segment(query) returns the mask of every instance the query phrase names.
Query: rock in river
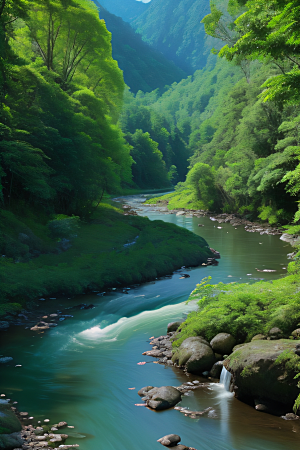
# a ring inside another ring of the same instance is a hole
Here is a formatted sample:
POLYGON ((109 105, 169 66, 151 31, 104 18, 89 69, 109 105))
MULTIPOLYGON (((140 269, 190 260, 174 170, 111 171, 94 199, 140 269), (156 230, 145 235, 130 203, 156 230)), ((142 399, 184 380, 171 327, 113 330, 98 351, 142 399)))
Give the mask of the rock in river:
POLYGON ((146 394, 142 399, 146 402, 149 407, 156 410, 161 410, 170 408, 175 405, 181 401, 181 393, 175 388, 171 386, 164 386, 160 387, 155 387, 149 390, 148 391, 149 387, 143 388, 137 393, 140 395, 146 394))
POLYGON ((300 362, 300 358, 297 354, 297 347, 298 341, 283 339, 278 340, 258 340, 245 344, 241 347, 237 348, 224 362, 226 369, 230 371, 234 379, 236 397, 243 401, 252 402, 257 399, 279 402, 284 405, 286 412, 291 412, 295 400, 299 393, 297 382, 294 378, 296 372, 292 370, 286 370, 283 362, 278 363, 277 359, 283 352, 287 352, 296 359, 295 363, 300 362))
POLYGON ((209 344, 205 339, 199 336, 191 337, 184 340, 178 349, 176 349, 173 355, 172 359, 173 363, 178 363, 179 367, 185 365, 188 372, 196 374, 200 374, 205 371, 209 371, 212 367, 216 360, 214 353, 209 344))
POLYGON ((175 434, 170 434, 158 439, 157 443, 158 442, 165 446, 176 446, 181 440, 180 436, 179 436, 175 434))

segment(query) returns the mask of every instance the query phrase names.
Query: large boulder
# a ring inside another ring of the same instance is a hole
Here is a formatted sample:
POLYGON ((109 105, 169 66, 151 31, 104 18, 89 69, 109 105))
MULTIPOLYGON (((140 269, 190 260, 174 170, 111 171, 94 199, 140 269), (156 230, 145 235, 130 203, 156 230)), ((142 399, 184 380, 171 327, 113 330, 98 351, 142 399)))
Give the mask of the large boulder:
POLYGON ((186 365, 185 366, 188 372, 196 374, 200 374, 205 371, 209 371, 215 362, 216 360, 214 353, 209 344, 204 338, 199 336, 195 337, 191 337, 184 340, 178 349, 175 350, 172 358, 172 362, 176 363, 180 366, 186 365))
POLYGON ((254 403, 254 399, 267 400, 282 403, 285 407, 286 412, 290 412, 299 393, 297 382, 294 378, 296 371, 290 370, 286 370, 284 363, 280 363, 276 362, 277 358, 284 352, 289 352, 295 360, 295 363, 300 362, 300 358, 297 354, 297 350, 298 341, 281 339, 279 340, 257 340, 246 344, 238 348, 228 357, 224 363, 225 368, 230 371, 233 376, 234 389, 236 397, 243 401, 254 403))
POLYGON ((147 404, 151 408, 157 410, 161 410, 170 408, 175 405, 181 401, 181 393, 175 388, 171 386, 163 386, 161 387, 156 387, 146 392, 146 396, 142 398, 147 404))
POLYGON ((227 333, 219 333, 211 340, 210 344, 214 352, 223 355, 228 354, 226 355, 230 354, 236 342, 234 337, 231 334, 227 333))

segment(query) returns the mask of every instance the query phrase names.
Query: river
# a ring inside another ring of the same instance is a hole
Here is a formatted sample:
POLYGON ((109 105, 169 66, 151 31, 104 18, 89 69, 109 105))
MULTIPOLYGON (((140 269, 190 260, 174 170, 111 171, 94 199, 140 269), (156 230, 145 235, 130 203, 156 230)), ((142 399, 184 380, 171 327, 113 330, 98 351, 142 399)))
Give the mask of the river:
MULTIPOLYGON (((0 352, 5 356, 13 356, 14 362, 1 367, 1 389, 7 396, 18 402, 19 409, 31 413, 35 421, 49 418, 51 422, 64 420, 76 428, 66 431, 75 436, 66 443, 79 443, 82 450, 158 450, 163 448, 156 440, 166 434, 175 433, 180 435, 184 444, 200 450, 295 450, 299 448, 299 424, 261 413, 235 399, 217 384, 210 383, 184 397, 181 404, 195 410, 202 410, 209 406, 215 410, 215 414, 192 420, 175 410, 155 412, 134 404, 142 403, 136 391, 145 385, 179 385, 188 379, 180 370, 153 363, 153 357, 142 356, 142 352, 151 349, 148 342, 150 337, 165 333, 168 322, 178 319, 195 306, 184 302, 201 278, 212 275, 212 282, 250 281, 261 278, 271 280, 279 277, 285 273, 288 262, 286 254, 292 251, 290 245, 273 236, 248 233, 241 227, 236 229, 227 223, 220 225, 206 217, 196 218, 159 213, 152 208, 141 206, 141 196, 127 197, 126 202, 139 208, 139 214, 146 215, 152 220, 159 219, 182 226, 204 237, 210 245, 221 253, 220 265, 188 269, 190 278, 180 279, 180 274, 175 272, 172 277, 158 280, 130 289, 127 295, 115 290, 102 296, 84 295, 72 300, 61 298, 52 302, 54 312, 82 302, 96 304, 94 309, 72 311, 73 316, 45 334, 37 334, 19 327, 8 330, 0 352), (278 271, 273 273, 261 273, 255 269, 272 269, 278 271), (147 361, 146 365, 137 365, 142 361, 147 361), (198 223, 205 225, 198 228, 198 223)), ((195 376, 189 376, 190 380, 205 380, 195 376)))

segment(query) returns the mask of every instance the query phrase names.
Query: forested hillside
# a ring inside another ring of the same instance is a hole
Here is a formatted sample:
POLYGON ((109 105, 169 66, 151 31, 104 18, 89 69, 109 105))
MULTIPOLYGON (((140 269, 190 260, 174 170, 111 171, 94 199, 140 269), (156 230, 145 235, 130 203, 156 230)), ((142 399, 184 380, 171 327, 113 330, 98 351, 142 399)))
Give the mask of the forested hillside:
POLYGON ((112 56, 117 61, 119 66, 123 73, 125 83, 130 87, 131 91, 135 93, 139 90, 146 92, 152 91, 157 88, 163 90, 167 86, 186 77, 186 73, 178 67, 171 61, 166 59, 163 54, 150 47, 147 43, 143 42, 141 36, 134 31, 130 25, 104 8, 96 1, 94 2, 99 8, 100 19, 104 19, 107 28, 112 34, 112 56))
MULTIPOLYGON (((264 2, 255 0, 247 2, 248 11, 236 19, 244 10, 244 2, 230 2, 229 12, 226 16, 214 6, 211 13, 204 20, 206 30, 213 38, 220 38, 227 44, 219 53, 218 64, 214 67, 209 65, 202 71, 177 84, 150 105, 152 110, 162 112, 166 118, 183 133, 183 139, 192 155, 190 159, 190 169, 185 183, 176 186, 176 193, 169 197, 170 207, 180 207, 202 208, 222 212, 235 212, 275 224, 286 224, 294 219, 297 224, 299 218, 298 208, 299 188, 298 174, 299 168, 299 75, 298 28, 293 24, 300 23, 293 3, 271 1, 266 10, 264 2), (256 26, 258 12, 261 20, 261 32, 256 26), (226 59, 234 61, 227 64, 226 59)), ((297 225, 290 232, 298 231, 297 225)))
POLYGON ((205 46, 205 33, 203 24, 200 23, 204 16, 209 13, 209 0, 152 0, 147 10, 134 20, 132 24, 136 31, 142 35, 144 41, 163 53, 167 58, 171 60, 184 70, 190 74, 196 70, 205 66, 206 60, 210 49, 205 46))
POLYGON ((26 1, 7 2, 1 16, 2 33, 1 78, 2 105, 1 113, 1 199, 5 207, 13 208, 17 204, 25 202, 29 205, 38 205, 48 211, 66 214, 81 214, 95 201, 100 200, 103 190, 114 191, 121 188, 122 183, 131 183, 131 163, 130 150, 117 125, 118 115, 121 107, 124 85, 122 73, 111 55, 110 36, 103 21, 99 21, 97 8, 87 0, 76 2, 69 0, 67 8, 59 2, 55 4, 46 2, 31 2, 30 7, 26 1), (14 39, 9 39, 9 33, 3 36, 4 27, 12 33, 14 39), (18 16, 17 25, 11 21, 11 14, 18 16))

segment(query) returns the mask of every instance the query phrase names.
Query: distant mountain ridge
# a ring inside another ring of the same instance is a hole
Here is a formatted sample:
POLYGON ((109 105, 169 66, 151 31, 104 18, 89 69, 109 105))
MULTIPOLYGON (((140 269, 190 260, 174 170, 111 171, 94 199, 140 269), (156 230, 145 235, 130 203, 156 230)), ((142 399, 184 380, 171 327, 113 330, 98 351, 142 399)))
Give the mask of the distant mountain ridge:
POLYGON ((196 70, 204 67, 206 63, 209 51, 205 45, 205 36, 204 25, 200 23, 203 17, 210 13, 210 9, 209 0, 152 0, 147 8, 141 15, 130 23, 142 37, 144 41, 148 43, 154 48, 163 53, 165 57, 171 60, 182 69, 188 73, 192 73, 196 70))
POLYGON ((187 76, 186 72, 179 68, 171 61, 166 59, 163 54, 152 48, 142 40, 141 36, 137 34, 131 26, 120 18, 106 10, 101 3, 94 0, 94 3, 99 7, 100 18, 104 19, 108 30, 112 33, 112 50, 113 58, 118 61, 119 66, 123 71, 125 83, 130 87, 131 91, 135 93, 139 90, 147 92, 157 89, 164 89, 165 86, 180 81, 187 76))

